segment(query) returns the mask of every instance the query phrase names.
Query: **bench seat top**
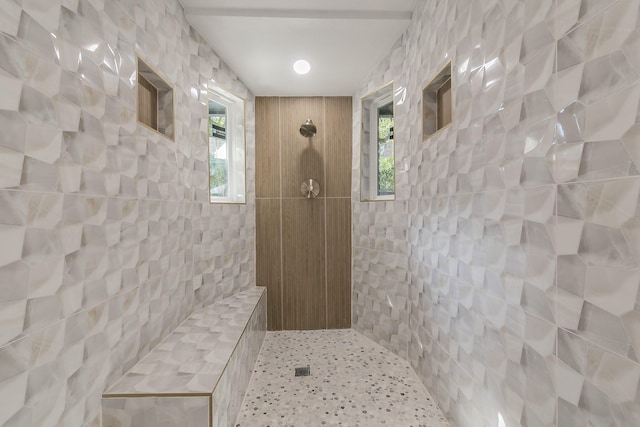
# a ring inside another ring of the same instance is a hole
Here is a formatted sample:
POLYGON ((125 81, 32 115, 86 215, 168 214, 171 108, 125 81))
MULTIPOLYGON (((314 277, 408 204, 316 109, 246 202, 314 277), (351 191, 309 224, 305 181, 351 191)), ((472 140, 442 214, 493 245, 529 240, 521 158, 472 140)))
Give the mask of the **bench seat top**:
POLYGON ((104 397, 151 395, 208 395, 212 394, 261 297, 266 292, 264 287, 254 287, 196 311, 173 331, 104 393, 104 397))

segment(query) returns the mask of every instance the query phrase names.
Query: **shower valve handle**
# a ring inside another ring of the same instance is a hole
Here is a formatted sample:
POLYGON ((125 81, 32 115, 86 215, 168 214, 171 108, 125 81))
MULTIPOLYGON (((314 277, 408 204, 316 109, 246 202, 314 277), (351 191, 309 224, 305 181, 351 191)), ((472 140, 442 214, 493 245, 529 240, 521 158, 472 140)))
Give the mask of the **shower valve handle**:
POLYGON ((317 197, 320 191, 320 187, 317 181, 313 179, 307 179, 301 184, 300 191, 304 197, 309 199, 317 197))

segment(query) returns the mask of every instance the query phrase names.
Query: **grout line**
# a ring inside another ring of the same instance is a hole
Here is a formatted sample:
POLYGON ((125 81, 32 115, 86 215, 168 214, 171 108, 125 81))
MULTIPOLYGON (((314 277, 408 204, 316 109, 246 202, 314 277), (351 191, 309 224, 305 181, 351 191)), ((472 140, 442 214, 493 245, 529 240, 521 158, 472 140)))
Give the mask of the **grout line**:
POLYGON ((279 282, 280 294, 280 330, 284 330, 284 249, 283 206, 283 200, 282 157, 282 135, 281 98, 278 96, 278 143, 279 159, 278 163, 279 185, 279 209, 280 231, 280 252, 279 256, 280 268, 280 278, 279 282))
MULTIPOLYGON (((328 229, 327 206, 326 196, 323 201, 324 213, 324 266, 325 278, 324 282, 325 304, 325 329, 328 329, 329 325, 329 312, 328 308, 329 304, 328 295, 328 280, 329 282, 328 273, 329 269, 328 260, 328 229)), ((322 97, 323 113, 323 172, 323 184, 325 197, 327 193, 327 164, 328 158, 327 153, 328 141, 326 129, 327 129, 326 116, 326 97, 322 97)))
MULTIPOLYGON (((558 255, 555 253, 555 271, 554 280, 555 294, 553 312, 554 315, 553 324, 555 331, 555 354, 552 353, 554 360, 555 371, 552 376, 552 377, 555 382, 554 386, 555 396, 555 424, 558 425, 560 412, 559 409, 558 379, 559 369, 560 368, 558 319, 558 255)), ((558 213, 558 197, 560 184, 556 183, 555 186, 555 191, 554 216, 553 220, 555 223, 557 233, 558 213)), ((555 44, 555 73, 557 76, 558 70, 558 40, 554 40, 555 44)), ((554 0, 556 11, 558 11, 559 4, 559 0, 554 0)), ((557 114, 556 116, 556 122, 558 121, 557 114)), ((553 251, 556 252, 555 246, 553 251)), ((552 28, 553 33, 555 33, 552 28)))
MULTIPOLYGON (((632 359, 628 356, 626 356, 619 351, 606 347, 602 344, 598 343, 587 337, 578 333, 579 331, 568 329, 564 327, 560 327, 556 325, 556 329, 564 331, 566 333, 571 335, 575 338, 585 342, 585 343, 598 349, 604 352, 617 357, 625 360, 625 362, 631 363, 640 366, 640 362, 632 359)), ((566 364, 566 362, 562 361, 559 355, 555 354, 554 355, 557 364, 561 361, 566 364)), ((633 396, 629 398, 633 401, 633 396)), ((559 340, 556 336, 556 339, 559 343, 559 340)))
MULTIPOLYGON (((275 197, 260 197, 256 199, 258 200, 278 200, 282 199, 287 200, 299 200, 304 198, 305 197, 298 196, 296 197, 281 197, 283 198, 275 197)), ((336 196, 332 196, 328 197, 322 196, 318 196, 314 198, 317 199, 336 199, 351 200, 351 197, 345 196, 346 197, 336 196)))
POLYGON ((213 394, 212 392, 209 396, 209 427, 213 427, 213 394))
POLYGON ((357 195, 361 195, 361 173, 360 169, 361 165, 360 130, 362 126, 361 119, 357 119, 357 114, 361 114, 361 105, 359 100, 355 101, 355 94, 351 100, 351 137, 350 144, 351 158, 349 190, 349 200, 350 198, 349 209, 350 244, 349 253, 350 258, 349 287, 350 292, 349 299, 349 322, 350 328, 354 328, 354 269, 355 265, 354 254, 355 231, 354 224, 355 220, 354 215, 355 199, 353 198, 354 180, 357 191, 357 195), (356 151, 356 138, 358 138, 357 154, 358 158, 358 167, 354 169, 354 151, 356 151), (354 131, 356 122, 358 129, 354 131))
MULTIPOLYGON (((363 204, 372 203, 408 202, 416 200, 424 200, 438 198, 471 195, 514 190, 524 190, 559 185, 593 184, 630 179, 640 179, 640 174, 634 175, 617 176, 597 179, 574 180, 562 182, 551 182, 542 184, 519 186, 512 186, 503 188, 485 189, 474 191, 450 193, 432 194, 428 194, 418 197, 389 200, 363 200, 353 199, 355 203, 363 204)), ((91 198, 100 198, 130 200, 166 202, 173 203, 190 203, 224 207, 225 206, 247 206, 251 203, 212 203, 206 200, 190 199, 155 198, 127 195, 110 195, 75 192, 72 193, 59 191, 38 190, 18 188, 1 188, 0 192, 21 193, 45 195, 52 195, 69 196, 91 198)), ((320 198, 347 198, 352 199, 351 196, 347 197, 317 197, 320 198)), ((268 197, 257 197, 254 199, 277 199, 268 197)), ((283 197, 280 199, 296 199, 292 197, 283 197)))

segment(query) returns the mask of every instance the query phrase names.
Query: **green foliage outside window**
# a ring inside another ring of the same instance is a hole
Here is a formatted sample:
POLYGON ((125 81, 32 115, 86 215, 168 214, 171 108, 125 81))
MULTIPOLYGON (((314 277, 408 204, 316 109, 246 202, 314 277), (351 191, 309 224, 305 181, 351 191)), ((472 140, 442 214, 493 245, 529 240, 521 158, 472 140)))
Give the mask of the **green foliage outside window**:
POLYGON ((394 124, 393 117, 383 116, 379 116, 378 121, 378 195, 394 194, 394 160, 393 139, 391 134, 394 124))
POLYGON ((226 128, 226 115, 210 115, 209 117, 208 130, 208 136, 212 136, 213 132, 213 125, 220 126, 218 127, 226 128))
POLYGON ((379 116, 378 121, 378 141, 379 145, 383 144, 389 139, 391 128, 393 128, 393 117, 383 116, 379 116))
POLYGON ((222 197, 226 197, 227 195, 228 168, 227 161, 223 159, 210 158, 210 188, 211 196, 222 197))
POLYGON ((215 157, 215 152, 227 143, 225 140, 218 138, 212 138, 214 125, 224 129, 226 125, 226 117, 225 113, 220 115, 210 115, 209 117, 208 134, 211 139, 210 142, 210 195, 216 197, 227 197, 228 181, 228 161, 229 160, 215 157))

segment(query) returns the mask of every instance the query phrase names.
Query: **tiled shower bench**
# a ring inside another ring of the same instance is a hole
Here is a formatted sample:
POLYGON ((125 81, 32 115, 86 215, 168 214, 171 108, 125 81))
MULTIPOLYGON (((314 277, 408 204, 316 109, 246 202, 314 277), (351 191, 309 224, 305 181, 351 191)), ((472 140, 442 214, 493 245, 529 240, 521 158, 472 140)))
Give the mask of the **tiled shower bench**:
POLYGON ((102 427, 226 427, 234 424, 256 360, 266 332, 266 289, 261 287, 255 287, 196 311, 102 395, 102 427))

